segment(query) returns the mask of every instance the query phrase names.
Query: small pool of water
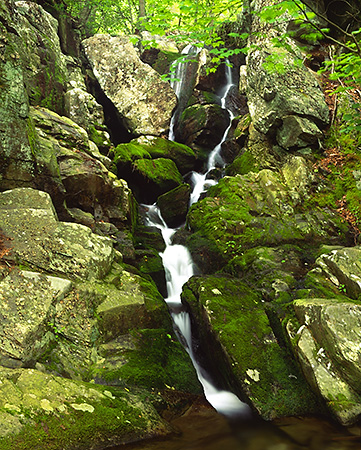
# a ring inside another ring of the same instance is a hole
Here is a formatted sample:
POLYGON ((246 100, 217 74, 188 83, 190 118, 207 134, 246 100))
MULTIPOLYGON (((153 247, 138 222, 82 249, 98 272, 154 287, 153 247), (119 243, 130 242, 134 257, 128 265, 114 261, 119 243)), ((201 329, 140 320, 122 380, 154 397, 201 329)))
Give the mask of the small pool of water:
POLYGON ((317 417, 303 418, 287 418, 271 423, 256 420, 234 423, 229 422, 212 408, 205 404, 198 404, 189 409, 184 415, 176 419, 170 423, 180 432, 165 439, 158 439, 115 447, 111 450, 302 450, 306 449, 315 450, 361 450, 361 424, 348 429, 341 427, 336 424, 317 417))

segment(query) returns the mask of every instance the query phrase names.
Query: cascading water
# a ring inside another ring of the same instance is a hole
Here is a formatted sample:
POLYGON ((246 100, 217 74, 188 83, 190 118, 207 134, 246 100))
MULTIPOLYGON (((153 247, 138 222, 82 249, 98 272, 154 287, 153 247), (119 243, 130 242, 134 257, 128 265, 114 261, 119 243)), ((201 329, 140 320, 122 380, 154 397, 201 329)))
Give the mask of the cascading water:
POLYGON ((197 373, 198 378, 203 387, 205 396, 211 405, 220 413, 226 416, 233 417, 247 416, 251 413, 248 405, 240 401, 237 396, 228 391, 222 390, 218 390, 213 384, 204 370, 198 363, 193 351, 191 325, 189 313, 185 311, 181 301, 182 288, 185 282, 194 274, 193 269, 193 262, 190 254, 187 248, 181 245, 172 245, 172 237, 176 230, 168 227, 162 218, 159 210, 156 205, 145 205, 147 212, 146 224, 150 226, 154 226, 161 230, 162 235, 166 245, 164 252, 160 254, 166 272, 167 290, 168 296, 165 300, 170 310, 175 326, 175 330, 180 341, 184 346, 190 357, 197 373))
POLYGON ((225 108, 229 115, 229 124, 224 133, 221 140, 214 148, 209 155, 207 165, 207 170, 203 175, 193 171, 191 179, 194 187, 190 199, 190 206, 197 201, 202 193, 206 191, 209 187, 216 184, 216 181, 211 179, 206 179, 209 173, 218 166, 219 167, 224 168, 225 163, 221 155, 221 148, 227 137, 229 131, 232 125, 232 121, 234 117, 233 113, 230 109, 226 108, 226 102, 229 92, 234 85, 232 79, 232 73, 227 60, 226 69, 226 82, 221 99, 221 105, 224 110, 225 108))
MULTIPOLYGON (((172 238, 176 230, 168 227, 161 216, 159 209, 156 205, 145 205, 147 210, 146 221, 148 226, 154 226, 160 229, 166 245, 164 252, 160 254, 166 274, 168 296, 165 300, 170 310, 178 337, 191 358, 199 379, 203 387, 205 396, 211 405, 219 412, 226 416, 233 417, 250 416, 250 407, 239 400, 237 396, 228 391, 216 389, 205 370, 199 365, 193 351, 192 337, 190 316, 184 309, 181 300, 182 287, 194 273, 192 258, 187 248, 181 245, 172 245, 172 238)), ((193 173, 194 186, 190 203, 197 201, 201 193, 210 185, 217 182, 206 179, 207 174, 218 164, 224 167, 224 162, 220 155, 221 146, 227 136, 233 117, 232 112, 228 110, 230 119, 230 123, 224 134, 220 143, 210 153, 207 172, 203 174, 193 173)), ((225 108, 227 95, 233 84, 230 67, 226 68, 227 82, 222 97, 222 107, 225 108)), ((177 96, 181 92, 182 80, 185 70, 177 72, 177 96)))
MULTIPOLYGON (((181 52, 183 56, 178 60, 174 61, 172 65, 170 84, 174 91, 179 102, 180 97, 186 78, 186 73, 188 65, 188 62, 192 61, 195 56, 199 53, 201 49, 193 45, 189 44, 181 52)), ((179 110, 177 107, 171 119, 168 139, 172 141, 175 139, 174 131, 174 127, 178 116, 179 110)))

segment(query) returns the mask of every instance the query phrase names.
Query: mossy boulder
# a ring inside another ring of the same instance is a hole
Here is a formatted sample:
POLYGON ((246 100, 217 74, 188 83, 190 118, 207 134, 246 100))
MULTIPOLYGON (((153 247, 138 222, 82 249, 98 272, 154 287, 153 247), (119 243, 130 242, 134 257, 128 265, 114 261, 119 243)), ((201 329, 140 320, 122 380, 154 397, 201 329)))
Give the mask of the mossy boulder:
POLYGON ((220 139, 227 127, 229 119, 227 111, 221 108, 221 106, 213 104, 201 105, 197 104, 186 108, 180 116, 176 131, 177 139, 193 149, 213 149, 220 139))
POLYGON ((23 450, 31 448, 55 450, 61 448, 67 450, 88 448, 99 449, 114 445, 119 445, 137 440, 168 435, 171 431, 170 426, 162 420, 143 393, 131 394, 123 389, 97 386, 93 384, 78 382, 42 373, 32 369, 10 369, 0 368, 0 397, 1 435, 0 450, 12 448, 23 450))
POLYGON ((182 296, 182 301, 188 304, 197 326, 201 341, 205 349, 209 349, 209 357, 211 361, 217 361, 217 373, 226 378, 226 382, 243 398, 247 397, 252 406, 266 419, 315 412, 318 406, 317 401, 310 391, 297 366, 292 360, 286 349, 278 344, 261 301, 261 296, 240 280, 222 276, 210 276, 206 277, 194 277, 186 284, 182 296))
POLYGON ((157 197, 182 184, 183 180, 181 175, 177 168, 176 164, 172 160, 165 158, 158 158, 156 159, 138 159, 133 164, 133 175, 132 180, 129 180, 129 184, 133 191, 138 201, 148 204, 154 203, 157 197))
POLYGON ((240 252, 236 247, 235 241, 229 241, 227 245, 227 253, 234 256, 222 270, 222 271, 244 279, 268 301, 276 301, 282 303, 286 303, 292 300, 291 293, 296 286, 299 279, 304 276, 308 268, 308 259, 306 249, 291 245, 287 245, 276 247, 257 247, 240 252))
POLYGON ((256 174, 251 172, 243 176, 225 177, 219 183, 208 190, 207 197, 191 207, 187 217, 187 224, 192 231, 206 239, 214 245, 222 256, 227 256, 230 242, 240 253, 248 248, 258 246, 274 246, 288 243, 311 242, 318 242, 333 243, 342 241, 347 242, 347 228, 336 214, 328 210, 317 210, 304 212, 293 205, 287 189, 275 171, 263 170, 256 174))
POLYGON ((166 280, 165 276, 165 272, 162 261, 161 257, 156 249, 136 249, 136 260, 135 264, 136 266, 142 274, 150 276, 155 283, 159 291, 163 297, 167 297, 166 280))
POLYGON ((159 207, 163 218, 169 227, 174 228, 181 225, 185 222, 188 209, 191 191, 191 187, 187 184, 183 184, 158 197, 157 204, 159 207))
POLYGON ((169 389, 198 394, 202 392, 201 386, 188 356, 179 342, 170 330, 160 328, 156 329, 142 329, 134 330, 129 334, 121 336, 100 346, 99 351, 100 361, 92 367, 94 380, 113 385, 141 386, 151 391, 155 389, 169 389))
POLYGON ((149 136, 142 136, 132 141, 132 142, 140 144, 150 154, 153 159, 160 158, 168 158, 174 161, 180 173, 183 175, 195 168, 196 160, 195 152, 189 147, 183 144, 159 137, 149 136))

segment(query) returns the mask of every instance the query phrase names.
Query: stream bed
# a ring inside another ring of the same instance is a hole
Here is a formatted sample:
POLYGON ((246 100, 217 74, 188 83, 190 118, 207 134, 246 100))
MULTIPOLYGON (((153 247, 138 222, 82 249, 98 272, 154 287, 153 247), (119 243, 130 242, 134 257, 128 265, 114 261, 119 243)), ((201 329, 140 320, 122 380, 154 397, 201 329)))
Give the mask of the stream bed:
POLYGON ((115 447, 111 450, 300 450, 304 449, 317 450, 359 450, 361 446, 361 426, 347 429, 323 419, 314 417, 305 418, 291 417, 281 419, 274 423, 270 423, 255 419, 248 421, 233 422, 229 421, 206 404, 201 402, 192 406, 184 415, 171 422, 177 432, 172 436, 165 439, 158 439, 115 447))

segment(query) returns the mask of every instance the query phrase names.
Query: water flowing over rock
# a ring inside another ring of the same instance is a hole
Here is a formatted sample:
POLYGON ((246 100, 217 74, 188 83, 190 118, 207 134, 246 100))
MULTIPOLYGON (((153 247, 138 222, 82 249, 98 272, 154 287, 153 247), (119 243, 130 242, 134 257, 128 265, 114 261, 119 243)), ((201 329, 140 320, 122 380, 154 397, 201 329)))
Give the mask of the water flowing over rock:
POLYGON ((83 41, 85 52, 101 87, 105 94, 116 107, 124 121, 125 125, 133 135, 152 135, 159 136, 165 133, 169 128, 171 114, 176 105, 176 96, 168 83, 162 81, 159 74, 149 66, 141 62, 133 46, 128 38, 119 36, 113 37, 106 35, 97 35, 83 41))

